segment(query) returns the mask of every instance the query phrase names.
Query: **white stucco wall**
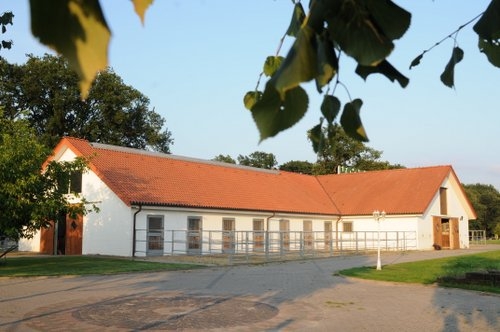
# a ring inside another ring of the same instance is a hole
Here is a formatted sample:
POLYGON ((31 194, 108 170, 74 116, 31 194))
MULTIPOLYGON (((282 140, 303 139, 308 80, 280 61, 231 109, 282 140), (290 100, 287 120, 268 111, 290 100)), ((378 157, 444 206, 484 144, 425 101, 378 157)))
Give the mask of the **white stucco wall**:
MULTIPOLYGON (((368 246, 373 246, 373 241, 378 240, 378 231, 380 226, 381 238, 383 241, 383 247, 390 249, 396 247, 409 249, 420 249, 419 226, 419 216, 413 215, 385 215, 387 216, 379 221, 380 225, 378 223, 372 216, 348 216, 342 217, 340 223, 348 222, 352 222, 352 226, 353 232, 366 232, 366 234, 358 234, 358 241, 366 241, 368 246), (385 239, 391 239, 387 243, 385 239)), ((350 234, 348 233, 342 235, 343 238, 347 238, 350 234)))
POLYGON ((99 208, 99 212, 92 212, 84 217, 82 254, 96 254, 107 255, 128 256, 132 256, 132 223, 133 213, 130 207, 126 205, 123 201, 106 186, 96 174, 90 171, 83 175, 82 184, 82 193, 86 200, 93 203, 99 208))
POLYGON ((433 240, 433 216, 444 218, 457 218, 459 222, 459 240, 460 248, 469 248, 469 221, 468 214, 465 208, 466 201, 464 201, 460 191, 459 184, 452 177, 448 177, 443 183, 441 187, 447 188, 447 215, 441 215, 439 190, 434 197, 428 209, 424 214, 421 229, 426 235, 426 241, 422 244, 424 248, 432 248, 433 240))
POLYGON ((18 243, 18 249, 19 251, 38 252, 40 251, 40 233, 38 230, 31 239, 21 238, 18 243))

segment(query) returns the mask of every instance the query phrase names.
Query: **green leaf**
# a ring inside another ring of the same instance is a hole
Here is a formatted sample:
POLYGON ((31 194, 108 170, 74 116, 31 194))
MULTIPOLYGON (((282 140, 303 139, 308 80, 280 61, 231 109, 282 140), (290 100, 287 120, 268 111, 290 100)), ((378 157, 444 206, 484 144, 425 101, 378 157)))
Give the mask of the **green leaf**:
POLYGON ((79 1, 63 0, 52 3, 49 7, 46 1, 40 0, 30 0, 31 24, 33 35, 39 38, 40 42, 48 46, 64 56, 69 62, 72 69, 76 71, 80 79, 80 88, 83 99, 87 96, 92 82, 97 72, 106 68, 108 61, 107 56, 108 46, 111 34, 104 17, 98 0, 79 1))
MULTIPOLYGON (((406 31, 409 26, 411 19, 411 14, 395 4, 391 1, 368 0, 366 1, 329 1, 328 9, 328 13, 325 18, 330 36, 333 42, 339 45, 344 52, 355 59, 359 64, 367 66, 377 64, 388 56, 394 48, 393 40, 402 36, 406 31)), ((324 10, 326 9, 316 5, 312 10, 324 10)))
POLYGON ((449 87, 452 88, 454 87, 454 69, 456 64, 460 62, 463 58, 464 54, 463 50, 458 47, 454 47, 451 57, 448 63, 445 68, 444 72, 441 74, 440 78, 443 83, 444 84, 449 87))
POLYGON ((322 119, 321 119, 319 124, 315 126, 311 129, 308 132, 308 137, 311 142, 314 152, 317 153, 320 151, 323 143, 324 137, 322 131, 322 119))
POLYGON ((306 17, 305 12, 300 2, 299 2, 295 4, 293 14, 288 28, 286 34, 290 36, 295 37, 299 31, 302 24, 305 18, 306 17))
POLYGON ((279 69, 271 79, 282 100, 284 100, 284 96, 287 91, 296 87, 302 82, 311 81, 316 75, 316 61, 317 57, 316 50, 316 40, 314 30, 308 26, 303 26, 300 30, 294 43, 287 56, 279 69))
POLYGON ((133 1, 135 11, 140 18, 141 19, 141 23, 144 24, 144 21, 145 13, 147 9, 153 2, 153 0, 132 0, 132 3, 133 1))
POLYGON ((318 92, 322 93, 322 87, 329 83, 336 74, 338 70, 338 61, 336 53, 335 53, 333 44, 328 37, 323 34, 321 35, 317 35, 317 66, 316 84, 318 92))
POLYGON ((416 66, 420 64, 420 62, 423 57, 424 53, 421 54, 414 59, 413 60, 410 65, 409 69, 411 70, 411 68, 416 66))
POLYGON ((498 41, 492 42, 486 41, 488 40, 479 39, 479 43, 478 44, 480 51, 484 53, 487 57, 489 62, 495 66, 500 68, 500 45, 498 41))
POLYGON ((321 111, 323 115, 329 124, 331 124, 334 120, 338 114, 340 110, 341 104, 338 98, 334 96, 330 95, 325 95, 321 107, 321 111))
POLYGON ((252 108, 255 104, 262 96, 262 92, 258 91, 250 91, 246 93, 244 97, 244 102, 245 108, 247 108, 249 110, 253 109, 252 108))
POLYGON ((500 68, 500 0, 492 0, 483 15, 473 27, 474 31, 478 34, 479 38, 478 44, 480 51, 486 55, 490 63, 500 68))
POLYGON ((498 35, 500 32, 500 0, 492 0, 484 13, 474 26, 473 29, 478 34, 480 39, 491 41, 497 40, 499 36, 498 35))
POLYGON ((362 99, 356 99, 351 102, 346 104, 345 104, 343 112, 341 117, 340 122, 344 130, 347 134, 353 138, 364 142, 368 142, 368 138, 367 136, 359 115, 362 104, 362 99))
POLYGON ((411 21, 411 14, 391 1, 367 0, 365 2, 368 11, 378 25, 378 27, 389 39, 393 40, 401 38, 408 29, 411 21))
POLYGON ((379 73, 385 76, 394 83, 396 79, 403 88, 407 86, 409 82, 409 79, 403 75, 386 60, 384 60, 375 66, 366 66, 358 65, 355 72, 365 80, 366 80, 369 75, 375 73, 379 73))
POLYGON ((302 118, 307 110, 308 104, 308 97, 306 92, 300 87, 296 87, 286 92, 283 100, 278 92, 274 87, 271 81, 268 81, 262 97, 252 108, 252 115, 260 133, 261 141, 267 138, 274 136, 280 132, 292 126, 302 118))
POLYGON ((266 76, 270 77, 278 70, 282 63, 284 59, 282 56, 268 56, 265 62, 263 67, 263 71, 266 76))

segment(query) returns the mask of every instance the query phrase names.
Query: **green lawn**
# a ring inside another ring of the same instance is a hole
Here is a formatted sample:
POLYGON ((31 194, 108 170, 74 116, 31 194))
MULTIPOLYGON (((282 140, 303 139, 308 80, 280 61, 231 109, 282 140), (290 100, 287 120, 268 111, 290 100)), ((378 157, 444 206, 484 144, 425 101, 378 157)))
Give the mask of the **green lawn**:
MULTIPOLYGON (((466 272, 494 270, 500 270, 500 251, 493 251, 485 253, 421 261, 383 266, 382 270, 378 271, 373 267, 362 267, 349 269, 338 272, 341 275, 374 280, 400 282, 428 284, 437 283, 439 278, 448 277, 463 277, 466 272)), ((439 282, 442 286, 472 289, 500 293, 500 287, 473 285, 466 285, 449 282, 439 282)))
POLYGON ((26 257, 8 257, 7 260, 0 260, 0 277, 18 277, 41 276, 53 276, 70 275, 111 274, 135 272, 149 272, 154 271, 177 270, 200 268, 200 265, 188 264, 164 263, 152 262, 128 259, 124 258, 116 258, 89 256, 52 256, 48 257, 44 256, 26 257))

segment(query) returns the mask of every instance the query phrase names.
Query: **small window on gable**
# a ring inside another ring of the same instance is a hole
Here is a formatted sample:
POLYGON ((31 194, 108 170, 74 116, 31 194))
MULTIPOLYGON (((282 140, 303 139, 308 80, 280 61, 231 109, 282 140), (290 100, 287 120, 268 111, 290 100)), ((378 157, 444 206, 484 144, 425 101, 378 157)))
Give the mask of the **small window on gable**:
POLYGON ((81 171, 77 171, 72 173, 71 174, 70 176, 69 193, 81 193, 82 191, 82 173, 81 171))
POLYGON ((448 214, 447 203, 447 188, 441 187, 439 191, 440 199, 440 214, 442 215, 446 215, 448 214))
POLYGON ((343 227, 342 225, 343 229, 343 232, 353 232, 353 223, 351 222, 344 222, 342 223, 343 227))

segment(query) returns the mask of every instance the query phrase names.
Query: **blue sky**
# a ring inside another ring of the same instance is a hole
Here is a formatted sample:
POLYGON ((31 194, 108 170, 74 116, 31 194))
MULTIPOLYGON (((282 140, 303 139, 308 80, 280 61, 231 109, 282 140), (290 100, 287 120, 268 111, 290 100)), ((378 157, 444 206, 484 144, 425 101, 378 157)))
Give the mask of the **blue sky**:
MULTIPOLYGON (((131 3, 101 0, 106 18, 113 34, 109 52, 110 65, 126 84, 133 86, 151 99, 151 106, 164 117, 175 140, 172 150, 174 154, 206 159, 210 159, 219 154, 229 154, 234 158, 257 151, 271 152, 276 155, 279 164, 292 160, 316 160, 305 132, 319 122, 321 97, 312 84, 304 84, 310 96, 309 112, 297 125, 278 135, 259 144, 259 135, 250 113, 243 107, 242 98, 246 92, 254 89, 266 56, 275 54, 280 39, 288 26, 293 6, 291 0, 263 0, 245 1, 223 0, 156 0, 147 13, 144 27, 135 14, 131 3)), ((462 182, 492 184, 500 190, 500 150, 497 136, 500 116, 497 98, 500 69, 491 66, 477 48, 477 37, 469 25, 458 34, 457 43, 465 52, 464 60, 457 65, 455 75, 456 89, 447 88, 440 82, 439 77, 450 57, 454 42, 451 38, 424 56, 420 65, 409 70, 412 59, 485 9, 490 0, 459 1, 453 0, 404 0, 394 2, 412 13, 412 25, 404 37, 396 42, 396 48, 387 60, 411 80, 409 86, 405 89, 381 76, 369 76, 366 82, 354 73, 354 64, 344 58, 340 70, 340 79, 347 87, 352 98, 361 98, 364 103, 360 113, 370 139, 369 146, 383 152, 382 159, 412 167, 451 164, 462 182)), ((2 2, 2 11, 14 11, 14 24, 2 38, 14 40, 13 50, 1 52, 9 62, 24 63, 26 53, 41 55, 49 50, 39 44, 30 34, 28 1, 8 0, 2 2)), ((344 103, 349 101, 347 93, 338 87, 336 96, 344 103)), ((287 38, 280 54, 285 56, 292 40, 287 38)))

